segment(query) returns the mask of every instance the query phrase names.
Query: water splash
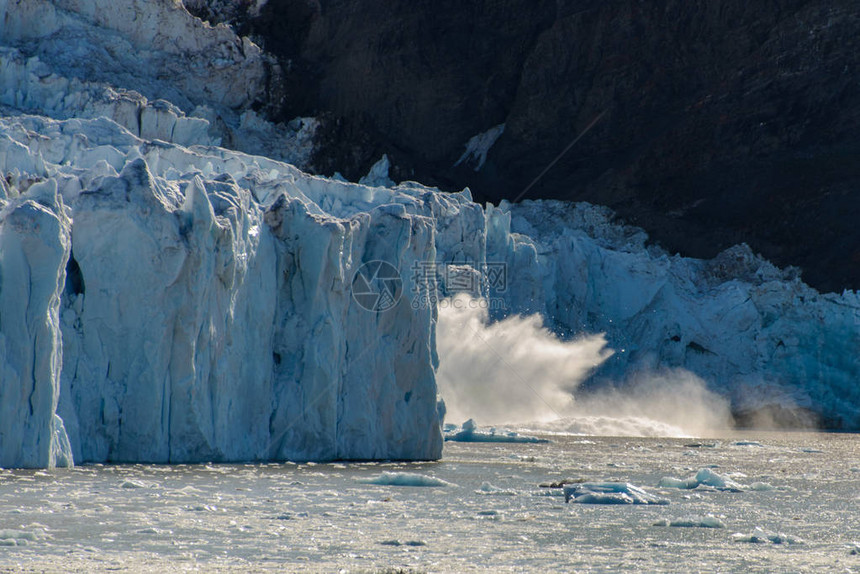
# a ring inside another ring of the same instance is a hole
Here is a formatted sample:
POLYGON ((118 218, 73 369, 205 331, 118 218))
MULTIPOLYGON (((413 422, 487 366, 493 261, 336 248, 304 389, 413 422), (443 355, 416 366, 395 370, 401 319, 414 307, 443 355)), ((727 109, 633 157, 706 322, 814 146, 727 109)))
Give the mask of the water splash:
POLYGON ((669 370, 631 375, 622 387, 596 391, 575 401, 576 389, 612 354, 603 335, 589 335, 565 342, 544 327, 541 315, 512 316, 492 324, 481 301, 459 295, 440 304, 436 346, 440 357, 437 381, 447 407, 448 421, 459 422, 472 418, 485 425, 516 425, 536 430, 582 434, 651 436, 692 436, 730 427, 731 418, 728 402, 708 389, 704 381, 685 370, 669 370))

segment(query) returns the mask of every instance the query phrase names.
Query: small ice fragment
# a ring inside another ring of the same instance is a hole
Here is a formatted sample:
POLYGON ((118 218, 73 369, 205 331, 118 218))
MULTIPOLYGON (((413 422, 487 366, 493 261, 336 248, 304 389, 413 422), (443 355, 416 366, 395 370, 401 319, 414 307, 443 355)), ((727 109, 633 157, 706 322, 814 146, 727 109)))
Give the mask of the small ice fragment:
POLYGON ((43 529, 24 530, 8 529, 0 530, 0 545, 9 546, 26 546, 30 542, 36 542, 48 537, 43 529))
POLYGON ((795 545, 805 543, 802 539, 782 533, 768 531, 760 527, 756 527, 755 532, 748 534, 738 533, 732 534, 732 539, 737 542, 758 543, 763 543, 770 542, 774 544, 780 544, 795 545))
POLYGON ((425 546, 428 544, 426 542, 419 540, 413 540, 402 542, 396 539, 392 539, 390 540, 385 540, 378 543, 382 545, 399 547, 400 546, 405 546, 418 547, 425 546))
POLYGON ((505 429, 497 429, 493 427, 487 428, 479 428, 473 419, 469 419, 459 428, 455 426, 453 428, 445 427, 445 440, 456 442, 482 442, 505 443, 546 443, 550 442, 549 440, 527 435, 522 435, 516 432, 505 429))
POLYGON ((748 446, 759 447, 763 447, 765 446, 761 443, 756 441, 737 441, 733 443, 736 446, 748 446))
POLYGON ((358 481, 365 484, 392 486, 427 487, 440 487, 455 486, 451 483, 434 477, 414 473, 402 472, 394 472, 384 471, 382 474, 375 477, 360 479, 358 481))
POLYGON ((670 521, 665 519, 654 524, 656 526, 664 526, 686 528, 714 528, 716 529, 725 528, 725 524, 718 518, 712 515, 705 516, 689 516, 676 519, 670 521))
POLYGON ((721 490, 725 490, 737 492, 750 488, 725 476, 719 474, 706 467, 700 469, 695 476, 684 479, 680 479, 672 477, 664 477, 659 481, 658 486, 666 488, 693 489, 701 485, 708 486, 721 490))
POLYGON ((491 517, 500 517, 500 513, 496 510, 484 510, 476 512, 478 516, 491 517))
POLYGON ((565 502, 573 502, 583 504, 625 504, 648 505, 654 504, 663 505, 669 504, 668 500, 662 499, 648 493, 641 488, 629 483, 613 482, 603 482, 601 483, 585 483, 564 487, 565 502))
POLYGON ((728 488, 738 488, 740 485, 729 478, 721 475, 708 468, 702 468, 696 474, 695 479, 701 484, 723 489, 728 488))
POLYGON ((488 482, 483 482, 479 490, 475 491, 477 494, 486 495, 508 496, 512 496, 516 494, 516 491, 502 489, 492 485, 488 482))
POLYGON ((679 479, 672 477, 664 477, 659 481, 658 486, 665 488, 690 489, 694 489, 699 486, 699 482, 693 477, 686 479, 679 479))
POLYGON ((775 489, 775 487, 768 483, 762 482, 755 482, 750 485, 750 490, 757 491, 771 491, 775 489))
POLYGON ((170 530, 159 529, 154 527, 148 527, 150 528, 145 528, 135 531, 140 534, 163 535, 169 535, 173 532, 170 530))
POLYGON ((566 478, 559 481, 548 483, 543 483, 539 484, 539 487, 544 488, 562 488, 567 485, 580 484, 587 481, 583 478, 566 478))
POLYGON ((732 535, 732 539, 737 542, 754 543, 766 543, 768 540, 756 534, 744 534, 739 532, 732 535))
POLYGON ((634 504, 634 500, 630 496, 625 493, 612 492, 610 493, 600 493, 591 492, 574 497, 573 503, 588 504, 614 505, 617 504, 634 504))

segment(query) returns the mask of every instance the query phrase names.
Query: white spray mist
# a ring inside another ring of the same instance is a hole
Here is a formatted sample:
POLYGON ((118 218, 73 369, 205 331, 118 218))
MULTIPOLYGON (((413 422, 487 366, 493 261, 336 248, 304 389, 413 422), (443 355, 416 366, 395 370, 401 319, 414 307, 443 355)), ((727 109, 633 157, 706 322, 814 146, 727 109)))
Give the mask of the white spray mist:
POLYGON ((449 421, 458 423, 474 417, 482 425, 518 425, 537 430, 602 435, 653 436, 698 436, 731 427, 731 417, 727 401, 709 390, 701 379, 682 369, 632 375, 622 391, 610 390, 590 394, 581 401, 574 402, 574 392, 592 371, 613 354, 602 335, 585 336, 571 341, 562 341, 544 327, 541 316, 513 316, 494 323, 489 322, 485 302, 459 295, 441 303, 437 328, 437 345, 440 361, 437 377, 440 391, 446 402, 449 421))
POLYGON ((445 400, 449 420, 459 422, 475 417, 480 424, 498 424, 553 420, 569 411, 573 404, 572 391, 598 366, 612 354, 607 348, 603 335, 585 337, 572 341, 562 341, 542 326, 540 315, 510 317, 495 323, 488 323, 488 314, 479 300, 459 295, 440 303, 437 331, 437 348, 440 359, 437 380, 442 396, 445 400))

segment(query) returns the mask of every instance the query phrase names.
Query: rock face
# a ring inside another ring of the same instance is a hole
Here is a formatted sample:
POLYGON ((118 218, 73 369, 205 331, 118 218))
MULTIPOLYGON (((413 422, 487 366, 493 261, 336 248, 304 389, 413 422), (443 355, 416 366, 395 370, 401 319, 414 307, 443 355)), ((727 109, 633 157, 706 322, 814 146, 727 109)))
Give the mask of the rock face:
POLYGON ((599 2, 580 0, 513 0, 468 2, 317 0, 270 0, 248 25, 281 60, 289 63, 285 115, 328 113, 314 167, 325 174, 338 170, 357 180, 384 151, 392 158, 394 179, 416 179, 456 190, 468 184, 479 200, 515 199, 598 115, 602 119, 529 190, 528 197, 582 200, 608 205, 674 252, 709 257, 742 241, 780 265, 798 265, 809 283, 825 291, 860 287, 860 231, 854 223, 860 215, 860 147, 856 135, 860 122, 860 90, 858 86, 860 7, 855 2, 822 0, 721 1, 599 2), (454 166, 470 138, 503 123, 507 126, 479 172, 471 165, 454 166))

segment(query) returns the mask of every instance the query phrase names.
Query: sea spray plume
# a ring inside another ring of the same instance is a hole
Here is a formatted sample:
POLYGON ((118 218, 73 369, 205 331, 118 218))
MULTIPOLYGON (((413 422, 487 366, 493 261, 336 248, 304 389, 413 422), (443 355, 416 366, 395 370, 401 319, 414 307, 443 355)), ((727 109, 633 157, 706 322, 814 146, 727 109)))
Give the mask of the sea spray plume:
MULTIPOLYGON (((632 374, 623 387, 602 389, 577 398, 573 416, 586 415, 593 417, 606 417, 617 420, 637 420, 642 427, 644 435, 664 435, 670 426, 678 430, 667 434, 682 436, 704 436, 710 433, 731 428, 733 424, 729 401, 710 390, 704 380, 684 369, 665 369, 657 371, 632 374)), ((597 434, 617 434, 610 425, 597 434)))
POLYGON ((576 388, 611 354, 602 335, 589 336, 570 341, 561 340, 543 326, 541 315, 513 316, 491 324, 482 301, 459 295, 440 303, 437 331, 437 347, 440 359, 437 381, 448 411, 448 421, 459 422, 473 417, 484 425, 524 423, 528 429, 603 435, 668 436, 702 436, 732 427, 729 401, 710 390, 704 380, 683 369, 667 369, 631 374, 620 386, 609 385, 574 399, 576 388))
POLYGON ((440 362, 437 374, 437 382, 447 406, 449 420, 459 422, 473 417, 484 424, 496 424, 555 419, 570 410, 573 402, 573 390, 598 366, 612 354, 602 335, 585 336, 571 341, 560 340, 545 327, 541 315, 515 316, 490 324, 487 311, 479 301, 462 294, 440 302, 437 330, 437 346, 440 362))

